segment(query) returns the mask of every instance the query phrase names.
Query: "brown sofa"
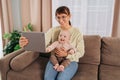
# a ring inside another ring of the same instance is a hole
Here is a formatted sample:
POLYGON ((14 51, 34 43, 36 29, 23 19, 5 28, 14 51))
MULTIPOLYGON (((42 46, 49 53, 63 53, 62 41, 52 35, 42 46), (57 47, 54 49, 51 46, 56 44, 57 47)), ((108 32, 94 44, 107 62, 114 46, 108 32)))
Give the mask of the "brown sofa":
MULTIPOLYGON (((85 46, 85 53, 84 57, 82 57, 79 61, 79 68, 76 74, 75 75, 72 80, 120 80, 120 43, 120 38, 105 37, 101 38, 100 36, 96 35, 91 35, 87 36, 84 36, 85 46)), ((46 64, 48 60, 49 54, 40 53, 28 51, 23 50, 25 49, 21 49, 17 51, 16 51, 5 56, 1 59, 0 60, 0 70, 2 78, 2 80, 43 80, 44 72, 46 64)))

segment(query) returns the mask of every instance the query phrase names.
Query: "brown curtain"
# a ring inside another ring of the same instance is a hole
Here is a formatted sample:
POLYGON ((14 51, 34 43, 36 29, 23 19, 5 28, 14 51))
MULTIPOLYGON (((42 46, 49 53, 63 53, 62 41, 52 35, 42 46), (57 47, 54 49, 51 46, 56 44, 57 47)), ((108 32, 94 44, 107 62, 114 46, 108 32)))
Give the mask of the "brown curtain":
MULTIPOLYGON (((20 7, 21 5, 21 14, 20 12, 22 19, 22 26, 20 27, 23 27, 27 25, 29 23, 31 23, 33 26, 34 31, 41 31, 46 32, 51 26, 52 22, 51 15, 52 17, 51 8, 51 0, 21 0, 20 7)), ((15 15, 12 15, 11 2, 11 0, 1 0, 2 6, 2 19, 3 23, 2 27, 3 33, 7 33, 13 31, 13 16, 15 15)))
MULTIPOLYGON (((0 1, 0 26, 2 30, 2 28, 3 24, 2 15, 2 7, 1 0, 0 1)), ((3 35, 3 32, 2 31, 4 30, 1 31, 2 33, 0 33, 1 34, 3 35)))
POLYGON ((2 25, 2 32, 5 33, 11 32, 13 29, 13 24, 12 20, 13 22, 12 15, 11 4, 11 0, 1 0, 1 8, 2 14, 1 12, 2 25))
MULTIPOLYGON (((34 31, 36 31, 41 32, 41 31, 45 32, 50 28, 51 28, 52 21, 51 16, 52 15, 51 10, 51 0, 20 0, 20 7, 21 5, 20 10, 21 10, 20 12, 22 20, 20 21, 22 21, 22 25, 21 28, 22 28, 28 24, 29 23, 31 23, 33 26, 34 31)), ((1 4, 0 7, 1 5, 1 11, 2 27, 2 34, 11 32, 12 30, 13 32, 13 25, 14 27, 13 22, 14 24, 13 20, 13 16, 14 17, 16 16, 12 15, 12 4, 11 0, 0 0, 1 4)), ((7 41, 6 40, 4 44, 4 40, 3 43, 4 45, 7 41)))
POLYGON ((21 9, 22 19, 22 23, 23 27, 30 22, 31 22, 32 26, 33 24, 34 30, 35 31, 42 32, 40 31, 46 32, 51 26, 52 21, 51 16, 52 16, 51 9, 51 0, 21 0, 21 4, 22 8, 21 9))
MULTIPOLYGON (((12 20, 13 22, 12 15, 11 4, 11 0, 0 0, 0 4, 1 10, 0 8, 1 14, 1 24, 2 32, 2 36, 4 33, 8 33, 12 31, 13 29, 13 24, 12 20)), ((3 39, 3 46, 7 43, 7 39, 5 42, 3 39)))
POLYGON ((113 28, 112 31, 113 29, 112 33, 112 37, 120 37, 120 0, 115 0, 115 4, 114 15, 113 24, 113 28))
POLYGON ((0 1, 0 27, 2 27, 2 5, 1 7, 2 3, 1 5, 1 0, 0 1))

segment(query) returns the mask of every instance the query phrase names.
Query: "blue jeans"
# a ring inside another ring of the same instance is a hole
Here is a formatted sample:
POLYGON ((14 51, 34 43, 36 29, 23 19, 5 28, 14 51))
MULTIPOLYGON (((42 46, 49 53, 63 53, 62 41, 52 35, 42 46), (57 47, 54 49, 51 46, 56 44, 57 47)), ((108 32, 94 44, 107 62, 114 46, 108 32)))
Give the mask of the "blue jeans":
POLYGON ((74 75, 76 72, 78 68, 78 63, 76 62, 71 62, 69 66, 65 68, 63 72, 58 72, 54 69, 53 68, 53 64, 49 61, 47 64, 44 77, 44 80, 71 80, 74 75))

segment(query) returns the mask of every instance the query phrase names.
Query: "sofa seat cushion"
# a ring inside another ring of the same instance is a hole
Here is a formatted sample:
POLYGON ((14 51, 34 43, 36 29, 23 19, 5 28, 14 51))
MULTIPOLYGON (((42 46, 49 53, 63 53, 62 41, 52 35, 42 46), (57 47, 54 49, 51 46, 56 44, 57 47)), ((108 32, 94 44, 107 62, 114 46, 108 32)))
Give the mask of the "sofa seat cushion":
POLYGON ((120 66, 120 38, 110 37, 103 37, 102 40, 102 44, 101 57, 101 63, 104 64, 113 65, 120 66))
POLYGON ((100 67, 99 74, 99 80, 120 80, 120 67, 116 66, 105 65, 101 65, 100 67))
POLYGON ((48 61, 48 59, 47 58, 39 57, 38 59, 34 61, 31 65, 26 68, 24 68, 24 69, 20 71, 16 71, 12 70, 8 71, 7 80, 43 80, 44 71, 47 63, 48 61))
POLYGON ((81 58, 80 59, 80 63, 94 64, 99 65, 100 63, 100 50, 101 44, 101 40, 100 36, 96 35, 88 35, 90 36, 86 35, 84 37, 85 49, 85 53, 83 57, 81 58))
POLYGON ((98 80, 98 66, 97 65, 87 64, 79 64, 79 67, 77 72, 73 78, 72 80, 98 80))

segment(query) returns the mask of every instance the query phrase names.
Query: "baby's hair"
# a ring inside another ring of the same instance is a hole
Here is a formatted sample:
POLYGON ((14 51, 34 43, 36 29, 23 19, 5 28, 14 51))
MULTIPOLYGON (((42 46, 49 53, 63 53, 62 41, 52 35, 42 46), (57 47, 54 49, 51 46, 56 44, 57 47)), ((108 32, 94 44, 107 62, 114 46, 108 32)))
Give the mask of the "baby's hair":
POLYGON ((59 36, 60 34, 60 33, 65 32, 68 34, 69 38, 71 37, 70 31, 68 30, 60 30, 60 31, 59 36))

